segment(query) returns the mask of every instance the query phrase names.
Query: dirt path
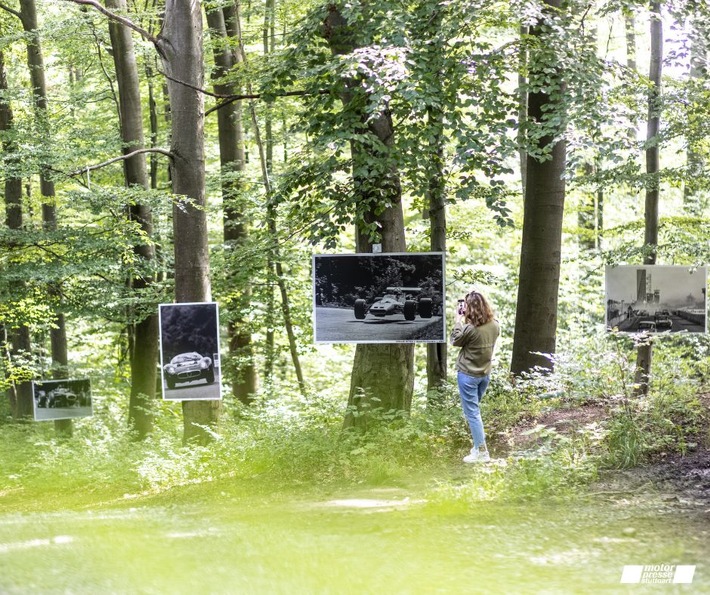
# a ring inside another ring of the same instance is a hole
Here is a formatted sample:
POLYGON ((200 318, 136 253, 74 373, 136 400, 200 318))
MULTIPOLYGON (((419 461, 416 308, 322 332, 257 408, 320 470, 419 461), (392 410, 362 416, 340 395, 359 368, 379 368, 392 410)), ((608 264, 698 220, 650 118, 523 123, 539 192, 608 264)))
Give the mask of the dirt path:
MULTIPOLYGON (((603 472, 598 483, 591 488, 592 494, 619 500, 629 500, 634 494, 646 498, 650 495, 657 497, 665 508, 681 508, 710 522, 710 427, 706 427, 697 437, 692 449, 684 454, 675 453, 661 456, 647 464, 627 470, 611 470, 603 472)), ((509 447, 512 452, 533 449, 542 443, 539 433, 527 433, 539 424, 563 434, 608 419, 611 413, 609 408, 601 405, 586 405, 570 409, 556 409, 545 413, 535 420, 518 427, 509 440, 509 447)), ((710 424, 710 393, 699 394, 699 399, 707 412, 706 419, 710 424)))

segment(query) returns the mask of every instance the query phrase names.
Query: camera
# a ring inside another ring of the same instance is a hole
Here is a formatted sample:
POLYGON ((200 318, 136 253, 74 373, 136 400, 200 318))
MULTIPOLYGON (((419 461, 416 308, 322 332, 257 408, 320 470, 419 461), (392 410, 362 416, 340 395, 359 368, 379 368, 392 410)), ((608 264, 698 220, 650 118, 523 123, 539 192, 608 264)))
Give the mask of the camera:
POLYGON ((465 300, 463 299, 459 299, 458 302, 458 313, 459 315, 463 315, 465 311, 465 300))

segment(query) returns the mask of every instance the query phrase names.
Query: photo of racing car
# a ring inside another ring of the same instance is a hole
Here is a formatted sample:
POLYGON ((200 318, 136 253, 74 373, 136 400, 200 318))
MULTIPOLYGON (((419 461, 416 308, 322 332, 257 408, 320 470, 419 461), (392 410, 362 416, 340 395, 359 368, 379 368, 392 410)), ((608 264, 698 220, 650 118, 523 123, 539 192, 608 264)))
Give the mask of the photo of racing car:
POLYGON ((36 421, 68 419, 91 416, 93 411, 90 383, 89 379, 63 379, 61 380, 40 380, 32 382, 34 413, 34 417, 36 421))
POLYGON ((354 306, 355 319, 363 320, 368 314, 380 318, 390 315, 403 314, 405 319, 411 321, 418 315, 422 318, 431 318, 433 311, 432 299, 420 297, 422 289, 417 287, 387 287, 385 295, 377 298, 369 307, 365 299, 356 299, 354 306))
POLYGON ((316 343, 341 343, 446 342, 444 311, 445 293, 445 254, 437 252, 424 253, 390 253, 313 255, 314 333, 316 343))

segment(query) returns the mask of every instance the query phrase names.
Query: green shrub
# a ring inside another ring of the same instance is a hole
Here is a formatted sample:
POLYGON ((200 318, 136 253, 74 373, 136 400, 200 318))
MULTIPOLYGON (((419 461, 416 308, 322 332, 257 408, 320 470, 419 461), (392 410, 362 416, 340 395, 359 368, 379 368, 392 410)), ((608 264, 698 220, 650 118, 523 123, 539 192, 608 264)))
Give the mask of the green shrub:
POLYGON ((673 453, 685 454, 688 449, 688 444, 697 441, 705 422, 703 409, 692 386, 679 384, 672 385, 666 384, 662 392, 652 392, 648 398, 626 399, 616 408, 608 425, 605 454, 603 465, 614 468, 626 468, 635 466, 650 459, 655 455, 673 453))

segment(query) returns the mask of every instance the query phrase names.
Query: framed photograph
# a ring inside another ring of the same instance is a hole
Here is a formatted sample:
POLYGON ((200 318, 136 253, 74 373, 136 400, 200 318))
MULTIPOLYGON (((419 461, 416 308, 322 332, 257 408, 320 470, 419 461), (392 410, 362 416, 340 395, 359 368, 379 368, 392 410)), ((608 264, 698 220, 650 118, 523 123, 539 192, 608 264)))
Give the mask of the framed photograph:
POLYGON ((314 333, 315 343, 377 343, 446 342, 445 307, 445 259, 443 253, 390 253, 323 255, 313 255, 314 333))
POLYGON ((637 333, 643 332, 650 333, 707 333, 707 267, 696 267, 653 265, 632 266, 606 267, 606 325, 608 329, 622 332, 637 333))
POLYGON ((89 379, 63 379, 59 380, 52 380, 32 381, 34 420, 39 421, 69 419, 93 416, 93 409, 89 379))
POLYGON ((159 304, 160 343, 162 394, 164 400, 218 400, 222 398, 221 377, 218 357, 219 351, 219 322, 218 305, 214 303, 159 304))

